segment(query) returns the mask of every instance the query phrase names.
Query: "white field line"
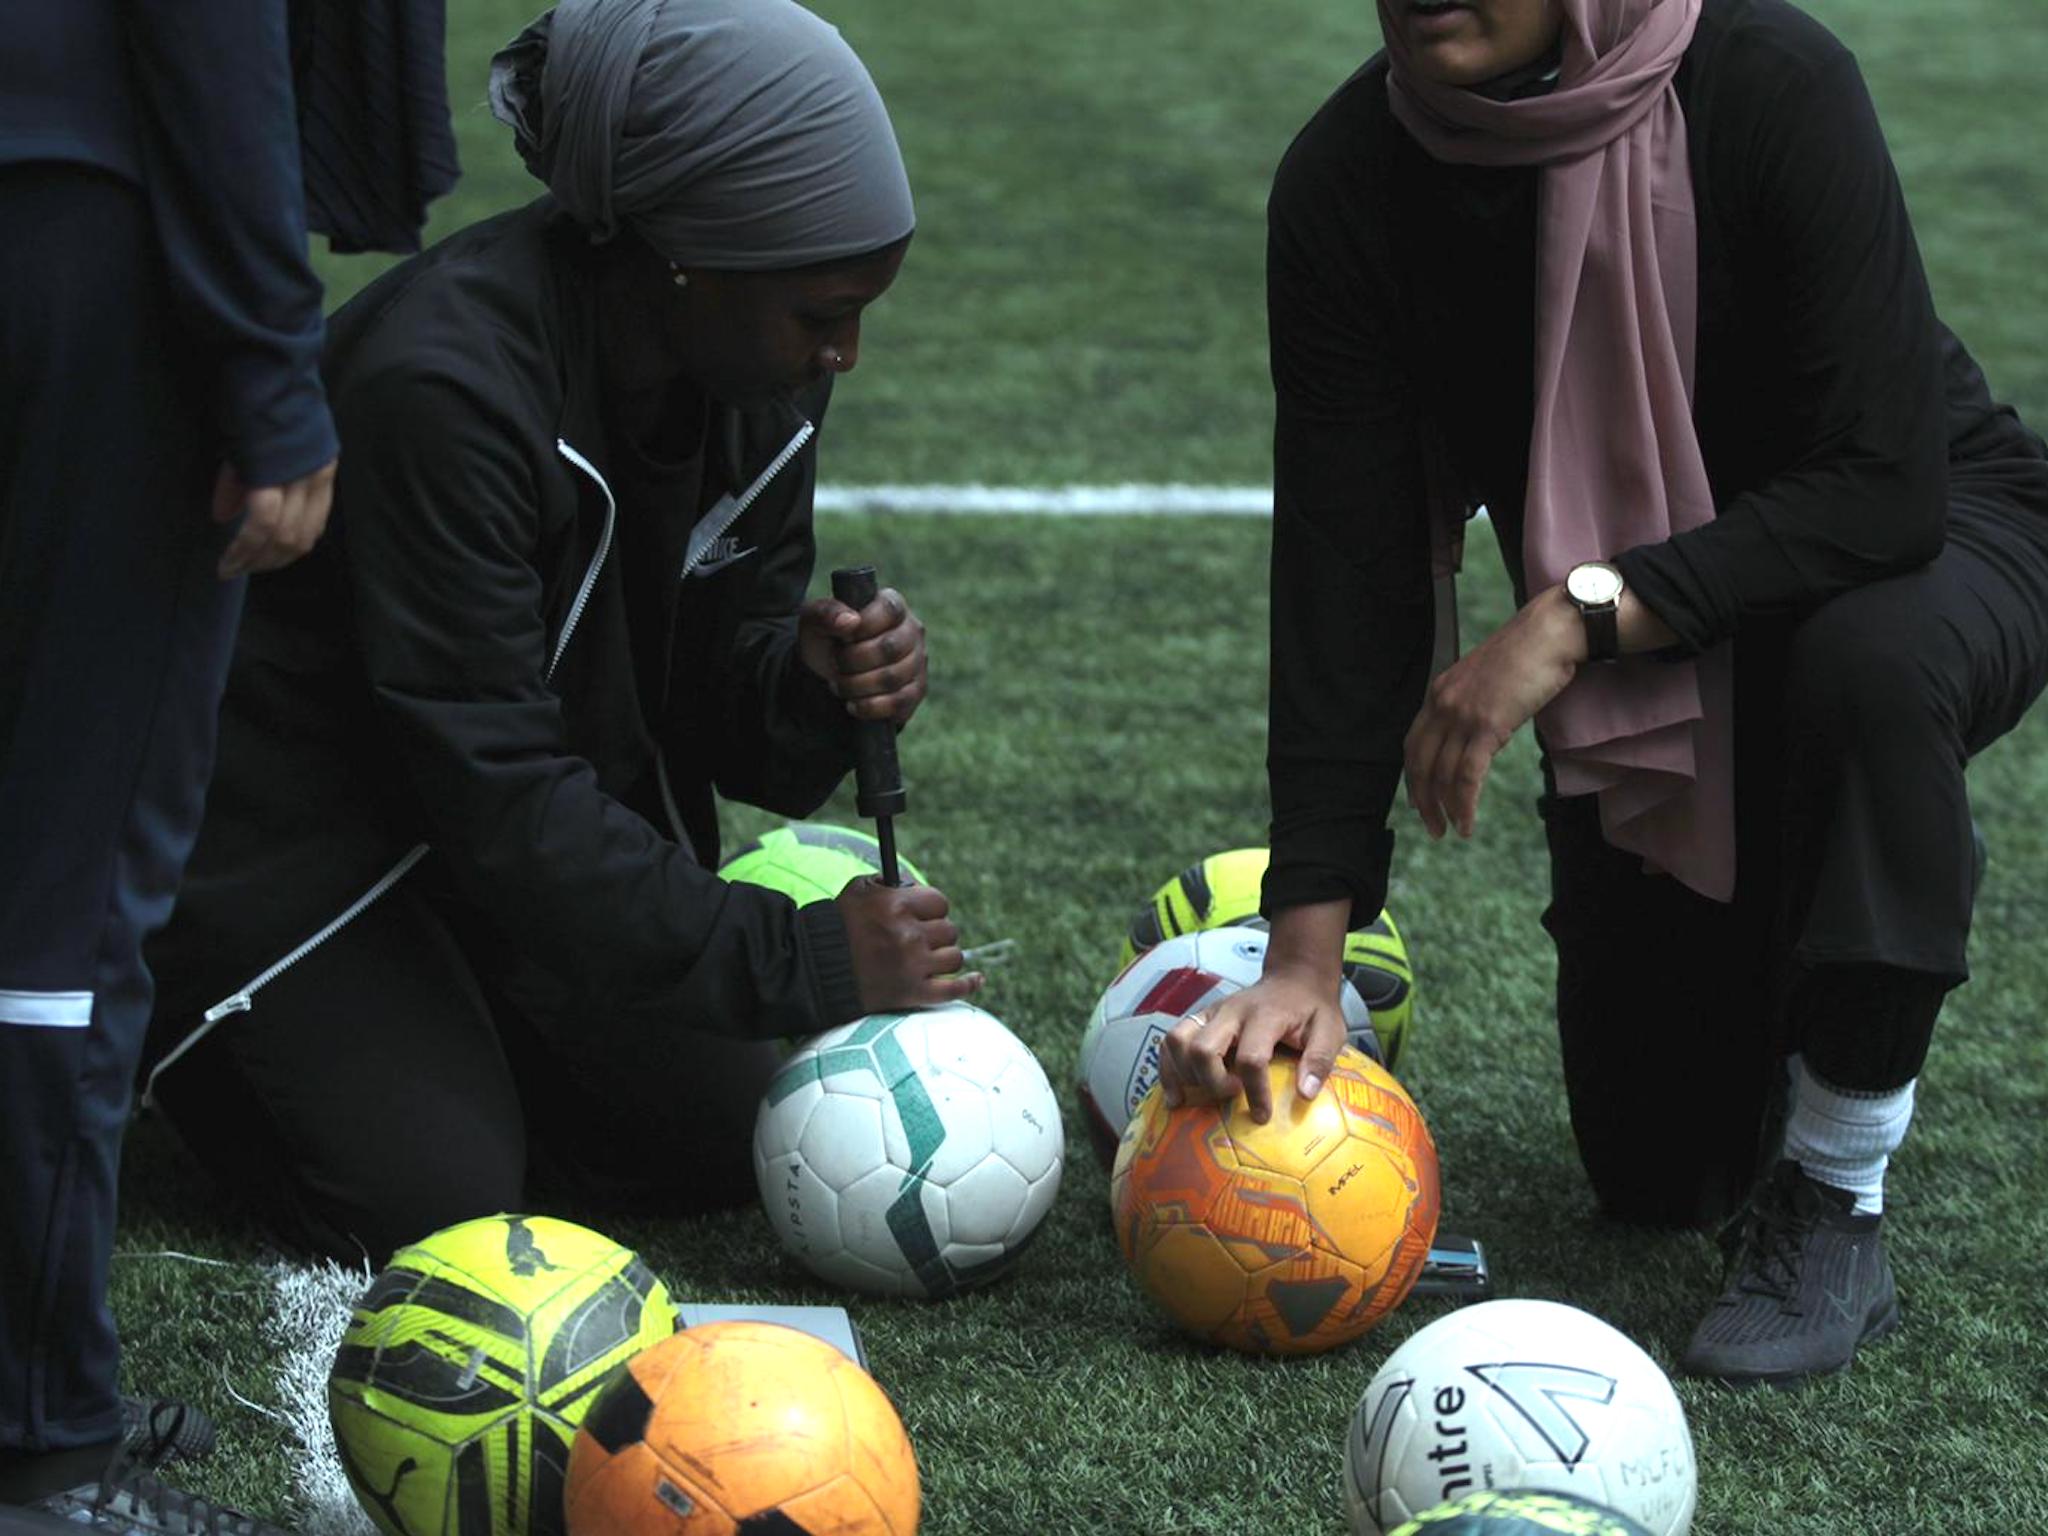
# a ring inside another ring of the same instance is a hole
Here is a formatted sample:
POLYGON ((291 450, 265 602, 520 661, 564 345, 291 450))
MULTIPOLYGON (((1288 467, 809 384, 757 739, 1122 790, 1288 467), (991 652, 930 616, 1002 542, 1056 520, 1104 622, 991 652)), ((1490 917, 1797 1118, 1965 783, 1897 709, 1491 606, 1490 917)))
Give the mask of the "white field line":
POLYGON ((279 1262, 269 1265, 273 1300, 265 1323, 265 1338, 276 1364, 275 1391, 281 1414, 297 1444, 293 1495, 303 1536, 376 1536, 375 1529, 354 1498, 336 1452, 327 1412, 327 1383, 334 1356, 356 1300, 373 1278, 368 1270, 348 1270, 327 1261, 314 1266, 279 1262))
MULTIPOLYGON (((1273 508, 1271 489, 1265 486, 1147 483, 995 486, 971 483, 929 484, 823 485, 814 492, 814 507, 819 514, 878 513, 903 514, 1098 516, 1212 516, 1271 517, 1273 508)), ((1488 520, 1487 508, 1479 507, 1473 516, 1480 521, 1488 520)))
POLYGON ((822 485, 814 495, 818 513, 879 512, 920 514, 941 513, 972 515, 1029 514, 1076 516, 1161 516, 1194 515, 1271 516, 1272 492, 1267 486, 1126 483, 1103 485, 994 486, 977 484, 822 485))

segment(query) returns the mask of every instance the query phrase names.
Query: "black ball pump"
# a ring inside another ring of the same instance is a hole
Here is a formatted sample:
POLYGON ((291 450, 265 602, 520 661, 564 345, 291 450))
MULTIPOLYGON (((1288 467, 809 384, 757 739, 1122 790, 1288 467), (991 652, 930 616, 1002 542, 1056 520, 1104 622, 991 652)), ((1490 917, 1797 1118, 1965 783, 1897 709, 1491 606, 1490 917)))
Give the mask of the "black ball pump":
MULTIPOLYGON (((856 770, 857 806, 861 816, 876 818, 883 884, 894 887, 902 885, 896 851, 893 818, 906 812, 907 800, 897 756, 896 729, 889 721, 871 720, 859 722, 856 770)), ((874 600, 880 587, 873 565, 834 569, 831 579, 833 597, 858 612, 874 600)))

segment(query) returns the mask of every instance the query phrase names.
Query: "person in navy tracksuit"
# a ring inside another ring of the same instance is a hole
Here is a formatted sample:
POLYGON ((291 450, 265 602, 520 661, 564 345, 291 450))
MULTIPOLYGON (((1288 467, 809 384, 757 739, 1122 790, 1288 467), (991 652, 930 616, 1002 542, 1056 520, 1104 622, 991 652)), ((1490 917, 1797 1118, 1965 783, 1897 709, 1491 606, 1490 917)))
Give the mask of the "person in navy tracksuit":
POLYGON ((5 5, 0 34, 0 1525, 25 1522, 24 1503, 101 1529, 171 1531, 207 1528, 209 1510, 122 1469, 117 1337, 106 1300, 120 1145, 152 996, 141 943, 166 920, 198 822, 214 748, 216 710, 248 574, 280 566, 308 550, 324 526, 338 446, 317 369, 323 333, 319 285, 308 265, 284 0, 68 0, 5 5))

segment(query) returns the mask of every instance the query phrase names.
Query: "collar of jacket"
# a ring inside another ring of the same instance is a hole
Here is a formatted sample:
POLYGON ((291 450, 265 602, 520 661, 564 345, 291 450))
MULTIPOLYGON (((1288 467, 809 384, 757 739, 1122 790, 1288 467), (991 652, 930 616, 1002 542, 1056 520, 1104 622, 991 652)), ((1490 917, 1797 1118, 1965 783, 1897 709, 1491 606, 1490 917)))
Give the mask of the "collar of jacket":
MULTIPOLYGON (((558 210, 550 208, 544 236, 549 248, 543 321, 554 334, 554 348, 560 370, 561 403, 553 434, 609 480, 610 470, 594 285, 588 279, 587 244, 579 228, 558 210)), ((707 469, 724 482, 721 489, 736 492, 751 483, 804 424, 818 422, 830 393, 830 375, 794 400, 779 399, 757 407, 739 408, 714 401, 709 421, 707 469)))

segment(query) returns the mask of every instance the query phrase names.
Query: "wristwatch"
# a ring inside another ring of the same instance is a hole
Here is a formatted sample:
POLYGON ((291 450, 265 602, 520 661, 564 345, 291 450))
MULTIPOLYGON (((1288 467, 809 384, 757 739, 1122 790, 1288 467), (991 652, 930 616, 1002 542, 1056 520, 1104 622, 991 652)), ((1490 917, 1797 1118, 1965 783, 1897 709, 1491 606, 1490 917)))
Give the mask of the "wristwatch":
POLYGON ((1613 661, 1619 657, 1618 608, 1624 584, 1621 572, 1612 563, 1591 561, 1576 565, 1569 571, 1564 584, 1567 597, 1578 608, 1585 626, 1589 661, 1613 661))

